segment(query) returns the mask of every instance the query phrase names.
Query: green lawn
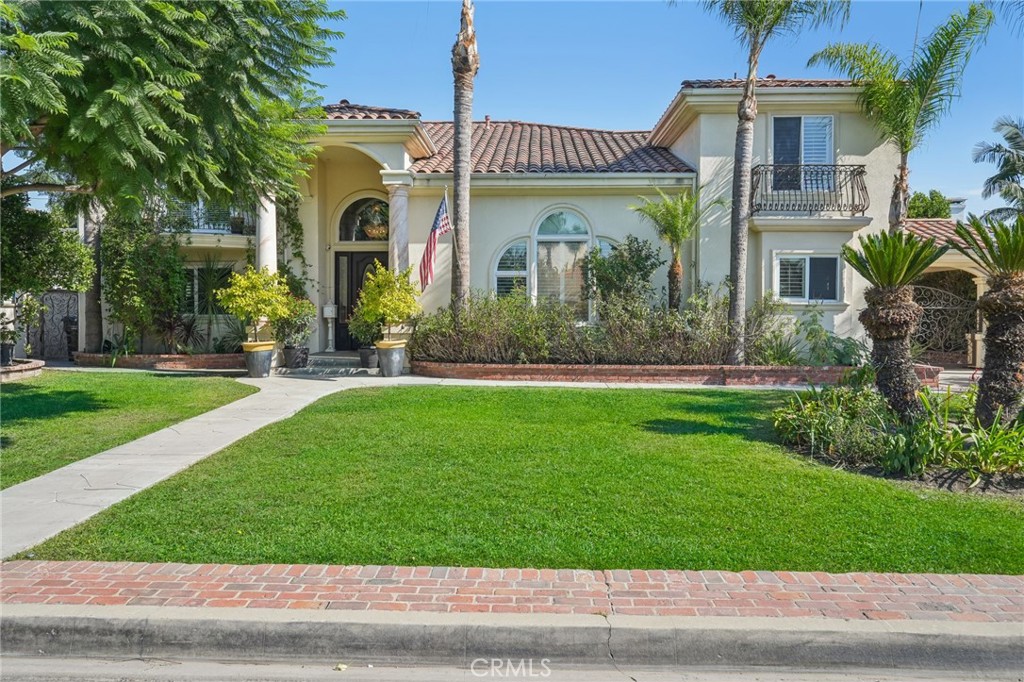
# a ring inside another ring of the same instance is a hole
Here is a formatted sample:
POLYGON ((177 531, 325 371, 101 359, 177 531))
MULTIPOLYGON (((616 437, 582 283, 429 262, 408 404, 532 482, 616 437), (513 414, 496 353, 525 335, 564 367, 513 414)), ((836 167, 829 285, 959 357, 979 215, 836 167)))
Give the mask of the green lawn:
POLYGON ((124 443, 251 394, 255 389, 228 378, 161 375, 138 372, 127 373, 47 371, 40 377, 3 385, 0 392, 0 487, 5 488, 124 443))
POLYGON ((767 417, 784 394, 736 391, 496 389, 448 387, 409 387, 351 391, 327 397, 290 419, 268 427, 177 476, 110 509, 33 550, 37 558, 187 562, 403 564, 603 568, 758 569, 1024 573, 1024 504, 923 490, 830 469, 790 453, 773 443, 767 417))

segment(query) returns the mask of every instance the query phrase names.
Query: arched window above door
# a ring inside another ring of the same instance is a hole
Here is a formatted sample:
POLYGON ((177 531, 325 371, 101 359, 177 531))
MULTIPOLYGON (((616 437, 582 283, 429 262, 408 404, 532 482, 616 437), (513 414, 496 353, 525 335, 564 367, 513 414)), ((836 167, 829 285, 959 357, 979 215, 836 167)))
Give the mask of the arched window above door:
POLYGON ((388 203, 378 198, 369 197, 355 201, 346 208, 342 215, 339 225, 339 241, 345 242, 360 241, 387 241, 388 237, 389 217, 389 208, 388 203))

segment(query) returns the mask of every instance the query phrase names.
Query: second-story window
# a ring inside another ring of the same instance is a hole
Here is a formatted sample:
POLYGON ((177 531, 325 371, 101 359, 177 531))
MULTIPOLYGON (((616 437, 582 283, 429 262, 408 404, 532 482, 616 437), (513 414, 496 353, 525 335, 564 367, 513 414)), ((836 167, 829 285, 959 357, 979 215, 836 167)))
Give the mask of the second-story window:
POLYGON ((831 170, 799 167, 834 164, 833 127, 833 116, 775 116, 773 120, 773 163, 776 167, 773 180, 773 190, 796 190, 831 189, 834 183, 831 170))

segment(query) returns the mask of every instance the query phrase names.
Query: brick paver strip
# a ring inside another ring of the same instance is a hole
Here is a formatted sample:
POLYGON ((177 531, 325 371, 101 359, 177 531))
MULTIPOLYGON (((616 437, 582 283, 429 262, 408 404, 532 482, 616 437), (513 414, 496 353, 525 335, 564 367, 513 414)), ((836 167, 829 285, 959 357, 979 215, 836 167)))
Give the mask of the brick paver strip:
POLYGON ((0 564, 1 603, 124 605, 512 613, 559 613, 681 616, 751 616, 856 619, 899 619, 996 622, 1024 622, 1024 576, 848 573, 844 574, 750 571, 613 570, 609 571, 380 566, 163 564, 116 562, 63 562, 13 561, 0 564))

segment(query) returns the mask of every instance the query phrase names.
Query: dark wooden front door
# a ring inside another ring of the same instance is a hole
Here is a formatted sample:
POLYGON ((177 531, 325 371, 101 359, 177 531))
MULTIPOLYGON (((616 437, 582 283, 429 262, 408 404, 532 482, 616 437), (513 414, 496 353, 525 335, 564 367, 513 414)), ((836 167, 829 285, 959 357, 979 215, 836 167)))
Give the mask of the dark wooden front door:
POLYGON ((336 303, 338 307, 338 316, 336 320, 335 343, 336 350, 357 350, 360 343, 350 336, 348 329, 348 319, 356 302, 367 273, 373 271, 375 261, 380 261, 383 266, 388 266, 388 252, 340 252, 336 254, 335 273, 335 281, 336 303))

